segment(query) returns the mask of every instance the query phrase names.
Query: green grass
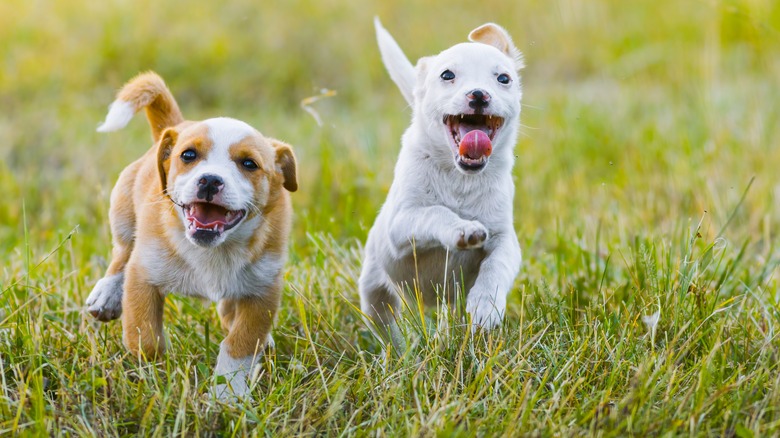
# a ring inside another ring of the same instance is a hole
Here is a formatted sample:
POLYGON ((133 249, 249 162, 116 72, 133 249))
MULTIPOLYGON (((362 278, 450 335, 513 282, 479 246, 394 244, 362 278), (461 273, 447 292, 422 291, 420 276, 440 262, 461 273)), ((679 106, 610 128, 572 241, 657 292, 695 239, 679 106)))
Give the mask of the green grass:
POLYGON ((771 0, 649 1, 362 2, 360 6, 330 0, 281 2, 265 8, 250 0, 195 5, 182 1, 9 1, 0 5, 0 434, 59 435, 442 435, 684 435, 767 436, 780 434, 780 292, 778 288, 780 125, 780 3, 771 0), (226 115, 240 118, 295 146, 302 171, 283 304, 274 333, 277 348, 265 361, 251 403, 225 407, 206 395, 222 332, 214 306, 170 296, 164 318, 171 348, 161 363, 140 363, 122 348, 120 323, 97 324, 84 312, 83 301, 105 268, 111 245, 107 216, 109 191, 122 168, 151 146, 146 122, 135 119, 125 131, 102 136, 94 132, 117 88, 136 73, 151 68, 164 76, 189 119, 226 115), (362 243, 391 183, 393 166, 410 113, 381 65, 371 24, 377 14, 412 59, 442 50, 487 20, 504 24, 526 56, 523 131, 517 148, 515 222, 525 260, 501 330, 472 338, 458 322, 439 331, 435 313, 405 312, 404 329, 410 349, 399 358, 385 352, 360 319, 356 287, 362 243), (321 127, 299 104, 326 88, 337 94, 312 104, 324 122, 321 127), (657 326, 643 322, 658 311, 657 326))

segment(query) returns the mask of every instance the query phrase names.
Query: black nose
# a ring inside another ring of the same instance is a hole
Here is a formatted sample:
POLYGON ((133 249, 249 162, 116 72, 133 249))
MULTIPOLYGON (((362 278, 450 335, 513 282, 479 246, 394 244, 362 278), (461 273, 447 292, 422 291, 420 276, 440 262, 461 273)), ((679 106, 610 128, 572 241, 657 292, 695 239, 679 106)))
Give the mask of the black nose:
POLYGON ((202 175, 198 181, 198 189, 197 196, 200 200, 205 198, 207 202, 211 202, 213 198, 224 186, 224 180, 220 177, 215 175, 205 174, 207 175, 202 175))
POLYGON ((480 89, 476 89, 467 93, 467 97, 469 100, 469 107, 476 109, 481 109, 486 107, 489 105, 490 95, 486 92, 480 89))

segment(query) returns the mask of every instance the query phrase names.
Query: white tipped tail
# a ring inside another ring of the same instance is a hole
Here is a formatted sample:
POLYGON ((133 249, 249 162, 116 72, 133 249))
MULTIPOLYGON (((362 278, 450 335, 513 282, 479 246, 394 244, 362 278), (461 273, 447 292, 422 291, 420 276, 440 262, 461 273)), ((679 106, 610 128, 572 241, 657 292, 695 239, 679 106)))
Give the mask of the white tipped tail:
POLYGON ((118 130, 125 127, 135 114, 135 110, 129 102, 124 101, 117 99, 109 106, 109 111, 104 122, 97 128, 97 132, 110 132, 118 130))
POLYGON ((378 17, 375 17, 374 21, 378 44, 383 62, 391 78, 396 84, 407 102, 413 106, 413 92, 416 78, 415 69, 402 50, 390 34, 382 25, 378 17))
POLYGON ((160 76, 153 72, 147 72, 138 75, 125 84, 118 94, 116 99, 110 106, 105 121, 97 128, 97 132, 108 132, 117 130, 126 126, 135 114, 142 109, 146 110, 147 119, 151 128, 154 141, 158 141, 162 132, 169 127, 175 126, 183 121, 183 117, 174 98, 160 76))

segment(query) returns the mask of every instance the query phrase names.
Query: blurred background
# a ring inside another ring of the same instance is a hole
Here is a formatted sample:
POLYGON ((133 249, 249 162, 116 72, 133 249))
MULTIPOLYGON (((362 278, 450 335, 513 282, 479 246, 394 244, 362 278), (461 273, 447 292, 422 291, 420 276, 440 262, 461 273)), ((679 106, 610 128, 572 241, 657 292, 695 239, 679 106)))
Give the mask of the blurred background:
POLYGON ((192 2, 180 0, 1 0, 0 5, 0 377, 0 431, 43 435, 62 430, 75 435, 106 434, 250 434, 259 423, 278 435, 376 432, 425 435, 441 427, 484 435, 548 428, 551 435, 650 434, 665 430, 728 436, 772 435, 777 426, 777 363, 780 183, 780 0, 761 0, 340 1, 322 0, 192 2), (203 400, 222 333, 215 310, 191 299, 167 297, 165 322, 171 346, 165 367, 140 367, 122 347, 120 324, 98 324, 83 310, 84 299, 104 272, 110 251, 109 194, 121 170, 151 147, 149 127, 141 114, 119 133, 95 133, 121 84, 146 69, 162 74, 188 119, 233 116, 295 146, 301 187, 293 196, 295 215, 284 297, 274 333, 277 348, 262 380, 260 403, 248 410, 226 410, 221 421, 213 421, 203 400), (506 27, 525 57, 522 129, 516 149, 514 222, 524 255, 521 275, 509 298, 505 330, 486 344, 466 342, 466 331, 451 330, 452 344, 442 350, 430 324, 405 323, 418 347, 406 363, 391 364, 355 309, 362 245, 393 179, 393 168, 411 112, 381 64, 372 26, 377 15, 412 61, 464 41, 470 30, 490 20, 506 27))
POLYGON ((299 159, 301 187, 293 197, 296 209, 292 258, 312 252, 306 235, 323 232, 348 245, 364 239, 391 183, 394 164, 411 112, 383 68, 375 42, 372 18, 378 15, 412 61, 466 40, 469 30, 490 20, 506 27, 525 56, 523 126, 517 147, 515 221, 527 259, 544 258, 563 237, 573 241, 599 232, 607 245, 619 245, 639 234, 662 240, 686 224, 704 220, 711 238, 725 224, 752 178, 756 178, 727 233, 738 242, 750 236, 762 253, 772 246, 778 219, 778 125, 780 106, 780 2, 769 0, 700 1, 415 1, 350 3, 328 0, 275 2, 252 1, 206 2, 133 0, 95 1, 7 0, 0 4, 0 254, 11 275, 22 262, 23 246, 42 256, 78 226, 72 245, 76 264, 109 254, 108 196, 120 170, 151 146, 148 127, 141 114, 124 130, 106 135, 94 132, 119 86, 139 72, 152 69, 164 77, 188 119, 226 115, 245 120, 265 133, 293 144, 299 159), (309 105, 321 118, 322 126, 301 105, 308 98, 336 92, 309 105))

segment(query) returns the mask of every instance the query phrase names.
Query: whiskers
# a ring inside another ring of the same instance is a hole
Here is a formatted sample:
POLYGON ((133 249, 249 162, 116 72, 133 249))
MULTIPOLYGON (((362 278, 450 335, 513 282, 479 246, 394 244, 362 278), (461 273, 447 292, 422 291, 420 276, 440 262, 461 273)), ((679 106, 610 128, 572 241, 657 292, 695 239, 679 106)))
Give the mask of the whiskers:
POLYGON ((153 205, 164 204, 169 206, 172 211, 174 210, 174 205, 184 209, 184 205, 180 204, 173 200, 173 199, 167 191, 168 190, 163 190, 155 194, 156 195, 153 199, 144 203, 143 205, 153 205))
POLYGON ((247 208, 248 206, 248 212, 253 212, 257 214, 258 215, 262 215, 262 209, 256 204, 252 201, 248 201, 247 208))

